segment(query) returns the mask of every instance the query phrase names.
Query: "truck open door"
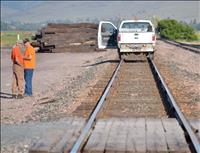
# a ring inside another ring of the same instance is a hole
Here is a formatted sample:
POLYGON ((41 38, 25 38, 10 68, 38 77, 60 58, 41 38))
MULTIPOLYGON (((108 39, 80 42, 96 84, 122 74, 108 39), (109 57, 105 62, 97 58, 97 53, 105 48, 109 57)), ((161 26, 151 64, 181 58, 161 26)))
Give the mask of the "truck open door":
POLYGON ((117 48, 117 32, 118 34, 117 28, 113 23, 106 21, 100 21, 98 29, 98 47, 99 49, 112 48, 117 48))

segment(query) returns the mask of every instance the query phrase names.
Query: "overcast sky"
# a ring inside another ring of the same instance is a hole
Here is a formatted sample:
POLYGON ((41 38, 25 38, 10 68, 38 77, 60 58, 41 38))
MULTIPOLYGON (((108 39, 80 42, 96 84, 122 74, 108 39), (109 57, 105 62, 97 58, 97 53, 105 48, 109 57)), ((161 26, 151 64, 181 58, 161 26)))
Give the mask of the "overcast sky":
POLYGON ((115 17, 125 18, 130 19, 135 17, 148 19, 154 16, 164 18, 170 17, 179 20, 185 21, 189 21, 196 18, 199 22, 200 6, 200 1, 1 1, 1 19, 5 21, 9 21, 13 20, 15 21, 30 22, 41 22, 49 20, 64 20, 68 19, 73 21, 84 20, 88 18, 92 19, 97 18, 103 20, 115 17))

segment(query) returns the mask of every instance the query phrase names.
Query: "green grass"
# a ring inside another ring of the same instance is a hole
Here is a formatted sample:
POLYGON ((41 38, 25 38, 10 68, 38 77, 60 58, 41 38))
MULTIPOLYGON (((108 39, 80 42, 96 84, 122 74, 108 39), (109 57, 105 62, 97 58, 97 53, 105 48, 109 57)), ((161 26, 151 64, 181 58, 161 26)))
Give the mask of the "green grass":
POLYGON ((24 31, 1 31, 1 47, 10 47, 14 45, 15 44, 17 39, 17 36, 19 33, 20 39, 29 38, 31 41, 31 36, 36 32, 24 31))
POLYGON ((198 40, 199 42, 200 40, 200 32, 197 32, 198 40))

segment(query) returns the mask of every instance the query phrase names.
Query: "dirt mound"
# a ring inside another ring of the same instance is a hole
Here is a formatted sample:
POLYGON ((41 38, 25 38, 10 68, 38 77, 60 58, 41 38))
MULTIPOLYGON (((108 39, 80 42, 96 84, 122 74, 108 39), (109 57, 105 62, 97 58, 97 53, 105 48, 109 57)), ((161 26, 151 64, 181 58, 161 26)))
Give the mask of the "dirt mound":
POLYGON ((98 50, 97 47, 97 40, 98 26, 97 24, 87 23, 67 24, 60 24, 50 23, 45 27, 44 27, 35 34, 36 35, 31 38, 34 40, 31 44, 35 47, 39 47, 39 51, 37 52, 85 52, 98 50))

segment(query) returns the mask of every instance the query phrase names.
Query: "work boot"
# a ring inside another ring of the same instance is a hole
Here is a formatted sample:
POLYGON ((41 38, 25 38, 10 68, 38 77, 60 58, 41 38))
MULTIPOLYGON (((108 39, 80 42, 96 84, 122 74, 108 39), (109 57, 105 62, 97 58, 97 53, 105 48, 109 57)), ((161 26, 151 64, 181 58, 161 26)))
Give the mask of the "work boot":
POLYGON ((13 99, 17 99, 17 95, 15 94, 13 94, 12 97, 13 99))
POLYGON ((17 97, 17 99, 23 99, 24 98, 22 94, 19 94, 17 97))

